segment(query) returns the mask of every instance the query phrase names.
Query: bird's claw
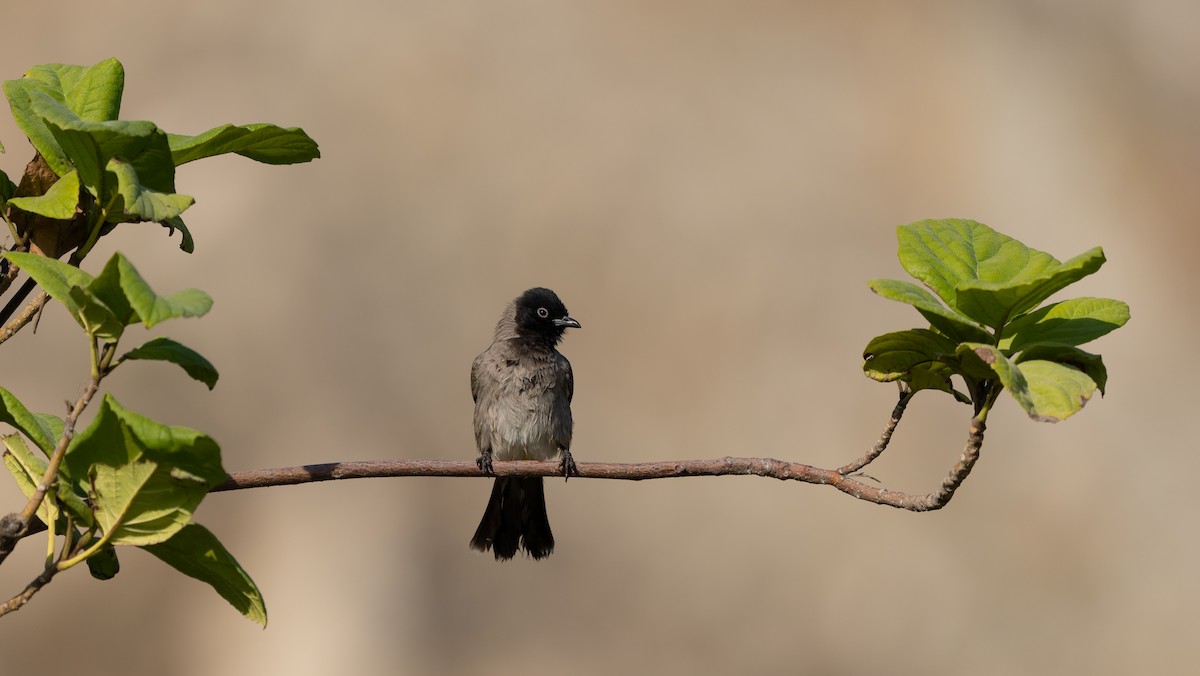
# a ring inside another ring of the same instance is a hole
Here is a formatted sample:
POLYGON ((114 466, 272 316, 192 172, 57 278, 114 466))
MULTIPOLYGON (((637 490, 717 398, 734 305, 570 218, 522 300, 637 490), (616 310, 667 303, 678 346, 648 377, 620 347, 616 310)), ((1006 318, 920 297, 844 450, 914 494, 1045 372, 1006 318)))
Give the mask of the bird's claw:
POLYGON ((567 449, 563 449, 560 464, 560 469, 566 481, 571 475, 578 475, 578 470, 575 462, 569 450, 567 449))
POLYGON ((482 453, 476 460, 477 465, 482 472, 487 475, 494 475, 494 470, 492 460, 492 453, 482 453))

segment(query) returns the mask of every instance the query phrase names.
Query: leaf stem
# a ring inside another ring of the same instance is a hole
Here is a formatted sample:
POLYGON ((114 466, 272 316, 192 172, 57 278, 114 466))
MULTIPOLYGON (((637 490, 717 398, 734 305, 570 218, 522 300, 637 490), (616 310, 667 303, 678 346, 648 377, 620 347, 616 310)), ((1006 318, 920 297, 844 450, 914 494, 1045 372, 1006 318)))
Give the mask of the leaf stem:
POLYGON ((51 517, 50 510, 47 510, 47 526, 48 540, 45 565, 50 566, 54 564, 56 539, 57 536, 55 528, 57 519, 51 517))
POLYGON ((19 234, 16 226, 9 216, 9 209, 7 208, 0 210, 0 218, 3 218, 12 236, 17 247, 24 248, 26 242, 19 234))
POLYGON ((58 561, 55 567, 61 572, 70 568, 84 561, 93 555, 109 542, 113 533, 115 532, 115 528, 93 542, 90 541, 87 547, 73 556, 67 559, 58 561))
POLYGON ((75 537, 76 531, 75 527, 74 516, 68 512, 66 515, 67 521, 67 527, 64 533, 64 542, 58 558, 60 560, 70 555, 75 544, 75 537))
POLYGON ((110 211, 115 204, 118 195, 115 194, 106 205, 97 211, 93 211, 95 222, 89 224, 89 233, 88 238, 83 245, 74 252, 69 260, 71 264, 77 266, 96 244, 110 211))

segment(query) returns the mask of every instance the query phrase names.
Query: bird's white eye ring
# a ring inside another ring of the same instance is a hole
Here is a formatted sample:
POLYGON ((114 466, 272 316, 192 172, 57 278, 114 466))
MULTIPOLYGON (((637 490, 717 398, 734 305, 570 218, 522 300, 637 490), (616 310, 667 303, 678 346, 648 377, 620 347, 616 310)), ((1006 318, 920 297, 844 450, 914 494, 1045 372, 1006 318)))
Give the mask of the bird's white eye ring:
POLYGON ((536 312, 539 317, 544 319, 548 317, 549 313, 545 307, 539 307, 536 312))

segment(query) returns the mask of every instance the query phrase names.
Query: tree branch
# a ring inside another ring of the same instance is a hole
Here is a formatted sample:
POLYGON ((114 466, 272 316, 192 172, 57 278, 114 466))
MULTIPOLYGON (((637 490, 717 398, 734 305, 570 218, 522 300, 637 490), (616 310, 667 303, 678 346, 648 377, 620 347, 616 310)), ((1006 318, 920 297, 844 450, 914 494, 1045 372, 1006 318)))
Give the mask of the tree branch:
POLYGON ((18 289, 0 311, 0 323, 8 322, 9 319, 29 294, 36 288, 37 284, 32 278, 28 278, 18 289))
POLYGON ((58 571, 55 566, 49 566, 44 569, 42 573, 28 584, 22 592, 0 605, 0 617, 23 607, 43 586, 47 585, 58 571))
POLYGON ((0 329, 0 343, 5 342, 31 321, 44 306, 50 297, 43 291, 36 296, 23 308, 21 312, 14 317, 0 329))
MULTIPOLYGON (((717 459, 623 463, 578 463, 578 478, 637 480, 707 476, 748 475, 832 486, 856 499, 915 512, 934 511, 944 507, 969 474, 978 459, 984 438, 986 410, 972 419, 966 444, 958 462, 952 467, 937 490, 923 495, 894 491, 858 480, 853 474, 878 457, 886 448, 914 393, 904 389, 879 440, 862 458, 836 469, 828 469, 765 457, 726 457, 717 459)), ((419 460, 398 461, 349 461, 244 471, 229 474, 224 482, 212 488, 210 493, 346 479, 421 476, 431 477, 562 476, 558 461, 495 461, 492 474, 485 474, 473 461, 419 460)), ((34 516, 25 522, 18 513, 0 518, 0 563, 20 538, 43 531, 46 527, 34 516)))
MULTIPOLYGON (((772 458, 730 457, 707 460, 690 460, 635 463, 578 463, 578 478, 634 480, 705 476, 748 475, 832 486, 860 500, 918 512, 937 510, 945 506, 971 470, 978 458, 984 435, 984 422, 976 417, 972 422, 966 446, 959 461, 950 471, 938 490, 922 495, 904 493, 865 483, 836 469, 827 469, 772 458)), ((226 481, 211 490, 215 492, 345 479, 414 476, 458 477, 488 477, 473 461, 412 460, 408 461, 369 461, 329 463, 231 473, 226 481)), ((559 463, 555 461, 497 461, 493 463, 494 476, 562 476, 559 463)), ((884 434, 889 437, 894 424, 890 423, 884 434)), ((893 420, 900 418, 894 412, 893 420)))

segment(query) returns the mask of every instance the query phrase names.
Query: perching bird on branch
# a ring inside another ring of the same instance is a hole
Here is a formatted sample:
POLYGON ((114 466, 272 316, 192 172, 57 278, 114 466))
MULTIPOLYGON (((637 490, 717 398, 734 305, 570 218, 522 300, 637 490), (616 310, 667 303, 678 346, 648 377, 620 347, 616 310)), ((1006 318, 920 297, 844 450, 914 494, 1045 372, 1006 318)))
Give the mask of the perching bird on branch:
MULTIPOLYGON (((573 423, 570 406, 574 384, 571 364, 555 347, 568 327, 581 328, 554 292, 541 287, 529 289, 507 306, 496 327, 492 344, 473 361, 471 376, 472 394, 475 402, 474 431, 480 455, 476 462, 484 472, 491 474, 493 460, 550 460, 560 455, 564 477, 576 472, 570 451, 573 423)), ((536 560, 552 553, 554 542, 546 512, 542 477, 496 477, 485 513, 469 546, 478 551, 492 550, 497 561, 511 559, 521 547, 536 560)))

